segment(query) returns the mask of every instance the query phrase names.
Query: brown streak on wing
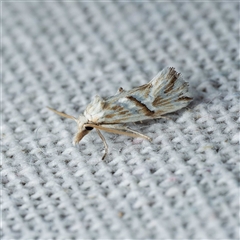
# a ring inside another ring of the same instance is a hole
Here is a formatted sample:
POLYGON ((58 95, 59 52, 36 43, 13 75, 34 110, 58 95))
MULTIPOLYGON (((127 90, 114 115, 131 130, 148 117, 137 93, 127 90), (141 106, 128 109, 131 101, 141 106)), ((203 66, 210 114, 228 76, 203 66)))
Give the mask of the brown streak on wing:
POLYGON ((152 116, 154 113, 154 111, 149 110, 146 105, 142 103, 135 98, 131 96, 127 96, 129 97, 125 97, 136 104, 135 105, 140 107, 146 116, 152 116))
POLYGON ((115 116, 117 115, 115 114, 109 114, 104 117, 106 118, 110 118, 110 119, 114 117, 115 116))
POLYGON ((167 77, 168 79, 169 77, 169 81, 167 85, 165 91, 164 89, 164 93, 171 92, 169 91, 173 90, 175 82, 179 77, 180 75, 180 73, 177 73, 174 68, 171 68, 171 69, 167 77))
POLYGON ((152 84, 148 83, 149 84, 145 84, 138 87, 134 89, 134 91, 132 93, 139 91, 144 92, 144 97, 147 98, 149 94, 152 87, 152 84))
POLYGON ((185 96, 178 98, 178 101, 191 101, 193 99, 190 97, 185 96))
POLYGON ((152 84, 148 84, 145 89, 144 97, 147 98, 149 95, 150 91, 152 87, 152 84))
POLYGON ((153 106, 155 107, 161 104, 162 99, 159 95, 158 97, 156 97, 152 103, 153 106))
POLYGON ((103 110, 113 111, 116 113, 112 114, 108 114, 110 115, 123 114, 129 113, 130 112, 123 107, 118 105, 112 106, 109 104, 107 104, 103 110))
POLYGON ((167 103, 168 104, 169 103, 169 99, 165 99, 160 97, 159 95, 158 97, 156 97, 152 103, 153 106, 156 107, 160 105, 163 105, 167 103))
POLYGON ((152 87, 152 84, 148 84, 150 83, 143 85, 138 88, 140 90, 144 92, 144 96, 146 99, 149 95, 150 91, 152 87))
MULTIPOLYGON (((116 105, 117 106, 110 107, 111 110, 119 112, 120 111, 125 110, 122 106, 116 105)), ((108 109, 109 110, 109 106, 108 109)))
POLYGON ((179 92, 184 91, 185 88, 188 88, 188 83, 186 82, 185 81, 182 85, 177 88, 176 88, 170 92, 172 93, 170 94, 174 94, 179 92))
POLYGON ((142 85, 136 88, 136 90, 142 90, 146 88, 149 84, 145 84, 143 85, 142 85))
POLYGON ((129 116, 132 114, 127 110, 123 110, 125 111, 122 111, 111 114, 106 115, 105 118, 110 118, 110 119, 115 117, 113 116, 119 115, 126 116, 124 117, 129 116))
POLYGON ((159 110, 158 112, 157 110, 153 116, 153 118, 158 118, 163 115, 167 113, 166 112, 159 110))

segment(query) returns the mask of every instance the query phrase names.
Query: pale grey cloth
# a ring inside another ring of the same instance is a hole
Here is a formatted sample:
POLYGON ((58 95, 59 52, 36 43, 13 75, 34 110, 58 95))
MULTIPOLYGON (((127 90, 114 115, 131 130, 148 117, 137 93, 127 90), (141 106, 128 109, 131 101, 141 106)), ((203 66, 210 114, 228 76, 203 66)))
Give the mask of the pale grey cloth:
POLYGON ((3 76, 2 97, 3 124, 2 137, 2 164, 3 224, 2 239, 175 239, 238 239, 239 179, 239 94, 238 90, 239 66, 239 3, 235 1, 215 2, 184 2, 180 3, 156 2, 117 3, 103 2, 66 2, 16 1, 2 3, 3 24, 2 35, 3 60, 2 65, 3 76), (152 143, 142 139, 103 133, 109 145, 109 153, 105 161, 101 160, 104 150, 103 144, 95 131, 84 138, 78 147, 72 146, 72 138, 77 129, 75 122, 59 117, 45 107, 49 106, 77 117, 96 94, 105 97, 113 95, 120 86, 127 90, 146 83, 165 66, 174 66, 189 83, 194 100, 189 107, 168 115, 168 119, 160 119, 132 125, 133 128, 152 138, 152 143))

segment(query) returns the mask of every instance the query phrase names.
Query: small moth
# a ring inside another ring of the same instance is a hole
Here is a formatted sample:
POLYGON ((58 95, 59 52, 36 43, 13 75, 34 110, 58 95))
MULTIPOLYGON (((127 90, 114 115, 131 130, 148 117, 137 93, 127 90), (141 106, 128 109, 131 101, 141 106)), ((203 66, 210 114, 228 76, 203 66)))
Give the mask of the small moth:
POLYGON ((83 114, 76 118, 48 107, 50 110, 63 117, 72 119, 78 124, 78 130, 73 140, 73 144, 79 143, 84 136, 88 134, 94 127, 105 145, 105 152, 102 159, 104 159, 108 151, 108 146, 105 139, 101 133, 100 130, 116 134, 126 135, 132 137, 140 137, 152 141, 149 137, 125 126, 126 123, 135 122, 151 119, 164 118, 163 115, 180 109, 187 106, 192 99, 188 89, 188 84, 173 67, 166 67, 160 72, 148 83, 128 91, 126 91, 121 87, 116 94, 106 99, 96 96, 87 107, 83 114))

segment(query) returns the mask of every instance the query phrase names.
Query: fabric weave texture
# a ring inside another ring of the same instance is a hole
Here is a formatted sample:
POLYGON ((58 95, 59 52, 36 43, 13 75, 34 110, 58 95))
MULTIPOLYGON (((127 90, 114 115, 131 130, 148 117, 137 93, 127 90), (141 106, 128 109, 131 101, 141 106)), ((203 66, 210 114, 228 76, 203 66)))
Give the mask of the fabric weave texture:
POLYGON ((238 1, 168 2, 155 2, 61 1, 3 1, 2 6, 2 102, 2 168, 1 172, 2 206, 2 239, 168 239, 239 239, 239 54, 239 19, 240 5, 238 1), (166 119, 160 119, 131 124, 132 128, 152 138, 152 142, 145 140, 102 132, 109 146, 109 153, 104 161, 100 160, 105 150, 102 141, 94 130, 75 147, 71 143, 77 129, 76 122, 58 116, 48 110, 47 105, 76 117, 81 114, 95 95, 107 97, 115 94, 119 87, 129 90, 148 82, 166 66, 175 67, 189 83, 194 100, 187 108, 168 115, 166 119))

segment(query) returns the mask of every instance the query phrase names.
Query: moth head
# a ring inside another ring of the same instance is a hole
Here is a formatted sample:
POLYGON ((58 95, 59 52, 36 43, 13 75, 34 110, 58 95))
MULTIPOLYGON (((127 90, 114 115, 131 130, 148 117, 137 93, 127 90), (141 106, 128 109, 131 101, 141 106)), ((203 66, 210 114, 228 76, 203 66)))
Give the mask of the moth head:
POLYGON ((78 125, 78 130, 73 140, 73 143, 74 145, 80 142, 82 138, 90 132, 90 131, 94 128, 87 125, 88 121, 86 117, 84 115, 80 115, 78 119, 76 121, 78 125))
POLYGON ((72 116, 56 110, 49 107, 47 108, 49 109, 55 113, 63 117, 72 119, 73 120, 77 123, 78 127, 78 130, 74 137, 73 142, 74 145, 80 142, 82 138, 90 132, 90 131, 94 128, 87 125, 88 121, 86 117, 84 115, 80 115, 78 119, 72 116))

